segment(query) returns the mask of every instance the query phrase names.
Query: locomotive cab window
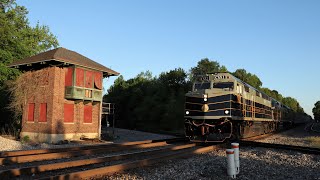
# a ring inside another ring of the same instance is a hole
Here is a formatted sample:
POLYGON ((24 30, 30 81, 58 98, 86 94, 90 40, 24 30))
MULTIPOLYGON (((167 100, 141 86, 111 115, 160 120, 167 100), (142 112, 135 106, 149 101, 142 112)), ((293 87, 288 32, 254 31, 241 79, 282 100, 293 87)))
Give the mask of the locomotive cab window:
POLYGON ((261 97, 260 92, 256 91, 256 96, 261 97))
POLYGON ((211 88, 211 83, 209 82, 204 82, 202 83, 195 83, 194 88, 194 90, 198 90, 209 89, 211 88))
POLYGON ((242 94, 242 85, 238 84, 237 83, 236 89, 237 93, 238 93, 242 94))
POLYGON ((234 83, 232 82, 222 82, 218 83, 214 83, 213 85, 213 88, 216 88, 228 90, 232 91, 234 87, 234 83))
POLYGON ((249 87, 248 86, 244 86, 245 91, 249 93, 249 87))

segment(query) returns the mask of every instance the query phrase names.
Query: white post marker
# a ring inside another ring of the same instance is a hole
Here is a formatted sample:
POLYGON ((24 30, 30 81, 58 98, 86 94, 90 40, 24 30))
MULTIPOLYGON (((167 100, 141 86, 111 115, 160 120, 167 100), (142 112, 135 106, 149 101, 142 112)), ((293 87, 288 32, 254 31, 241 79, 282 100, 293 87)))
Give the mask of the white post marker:
POLYGON ((232 149, 228 149, 226 150, 227 158, 227 172, 228 176, 234 179, 235 177, 236 179, 236 171, 235 167, 234 154, 234 150, 232 149))
POLYGON ((235 162, 236 174, 239 174, 240 170, 239 154, 239 143, 232 143, 231 145, 234 151, 234 158, 235 162))

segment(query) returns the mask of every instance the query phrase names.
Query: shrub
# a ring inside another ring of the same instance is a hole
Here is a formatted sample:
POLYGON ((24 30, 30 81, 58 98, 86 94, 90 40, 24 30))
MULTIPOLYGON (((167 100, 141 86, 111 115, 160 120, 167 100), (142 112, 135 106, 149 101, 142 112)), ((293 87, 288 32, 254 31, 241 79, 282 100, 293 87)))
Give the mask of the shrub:
POLYGON ((22 143, 26 143, 30 142, 30 138, 27 134, 26 136, 24 136, 21 140, 22 143))

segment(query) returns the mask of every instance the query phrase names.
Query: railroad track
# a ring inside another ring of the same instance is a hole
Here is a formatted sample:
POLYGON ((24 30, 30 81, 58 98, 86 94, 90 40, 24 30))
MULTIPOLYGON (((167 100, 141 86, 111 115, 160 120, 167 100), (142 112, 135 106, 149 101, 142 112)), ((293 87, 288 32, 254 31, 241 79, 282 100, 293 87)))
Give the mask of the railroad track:
POLYGON ((186 143, 184 138, 177 138, 173 139, 170 139, 154 141, 142 141, 120 144, 89 146, 69 148, 53 149, 42 150, 20 151, 9 152, 1 153, 1 160, 0 175, 1 179, 13 179, 17 178, 28 179, 80 179, 117 172, 141 166, 148 165, 167 159, 175 158, 188 155, 210 151, 219 147, 217 146, 210 146, 206 147, 200 146, 194 143, 186 143))
POLYGON ((284 129, 280 130, 273 132, 265 134, 255 136, 242 139, 240 140, 247 141, 252 141, 264 139, 277 134, 287 131, 292 130, 290 129, 284 129))
POLYGON ((57 159, 75 157, 86 155, 99 154, 103 153, 107 153, 119 151, 126 149, 131 149, 131 150, 144 148, 157 147, 163 146, 169 143, 185 141, 185 138, 171 138, 173 139, 153 140, 139 141, 135 142, 131 142, 116 144, 108 144, 89 146, 74 147, 66 148, 46 149, 28 150, 24 151, 20 151, 2 152, 0 155, 0 165, 14 164, 38 161, 57 159))
POLYGON ((240 143, 241 146, 257 147, 261 147, 273 149, 280 149, 296 151, 307 154, 314 154, 318 155, 320 154, 320 150, 319 148, 315 148, 299 146, 288 145, 280 144, 266 143, 254 141, 241 140, 240 143))
POLYGON ((252 141, 259 140, 269 137, 278 133, 279 132, 273 132, 275 133, 271 133, 255 136, 242 139, 244 141, 252 141))

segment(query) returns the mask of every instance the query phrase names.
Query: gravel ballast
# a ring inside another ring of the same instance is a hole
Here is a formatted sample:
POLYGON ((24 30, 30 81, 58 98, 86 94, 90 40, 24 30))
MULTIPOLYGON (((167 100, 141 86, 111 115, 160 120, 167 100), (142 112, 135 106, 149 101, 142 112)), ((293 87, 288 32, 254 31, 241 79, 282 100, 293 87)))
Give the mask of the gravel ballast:
POLYGON ((20 150, 24 150, 31 149, 31 146, 23 144, 21 142, 5 138, 4 138, 0 136, 0 151, 7 151, 20 150))
MULTIPOLYGON (((70 142, 66 144, 59 144, 61 145, 44 143, 35 144, 37 143, 32 143, 32 145, 27 143, 22 143, 19 141, 14 140, 5 138, 0 136, 0 151, 5 151, 26 150, 36 149, 55 148, 72 147, 79 146, 88 145, 92 145, 97 144, 89 141, 88 142, 84 141, 78 142, 70 142)), ((169 138, 173 138, 176 136, 158 134, 145 132, 131 130, 116 128, 114 130, 114 134, 115 138, 113 140, 102 142, 103 143, 119 143, 135 141, 152 140, 164 139, 169 138)), ((112 128, 105 128, 101 131, 105 131, 112 132, 112 128)))
MULTIPOLYGON (((115 128, 114 131, 115 135, 115 139, 113 141, 114 143, 118 143, 134 141, 153 140, 170 138, 174 138, 176 136, 158 134, 146 132, 137 131, 133 130, 129 130, 125 129, 115 128)), ((105 131, 112 132, 112 128, 105 128, 101 131, 105 131)))
MULTIPOLYGON (((293 151, 269 149, 254 147, 255 148, 242 147, 240 153, 241 163, 241 171, 237 178, 238 179, 294 179, 298 180, 305 179, 320 179, 320 156, 304 154, 293 151)), ((179 179, 183 180, 188 179, 230 179, 226 173, 226 157, 225 150, 220 150, 200 155, 195 155, 189 158, 166 161, 152 166, 153 167, 144 167, 127 171, 124 173, 104 177, 101 179, 179 179)), ((307 137, 319 136, 319 133, 305 131, 305 126, 299 126, 299 127, 277 134, 271 136, 265 139, 259 141, 263 142, 301 146, 311 146, 310 142, 306 141, 307 137)))
MULTIPOLYGON (((320 157, 315 155, 308 155, 297 152, 278 150, 270 150, 263 148, 249 148, 245 147, 240 149, 240 173, 237 177, 237 179, 294 179, 298 180, 305 179, 320 179, 320 157)), ((127 171, 122 174, 115 174, 111 176, 106 176, 101 179, 179 179, 183 180, 188 179, 232 179, 226 176, 226 158, 225 149, 199 155, 195 155, 189 158, 172 160, 157 164, 151 167, 144 167, 127 171)))
POLYGON ((303 125, 280 133, 275 134, 257 141, 267 143, 282 144, 300 146, 311 147, 315 147, 314 146, 309 140, 308 142, 308 138, 313 137, 320 137, 320 133, 315 132, 306 130, 306 126, 303 125))

